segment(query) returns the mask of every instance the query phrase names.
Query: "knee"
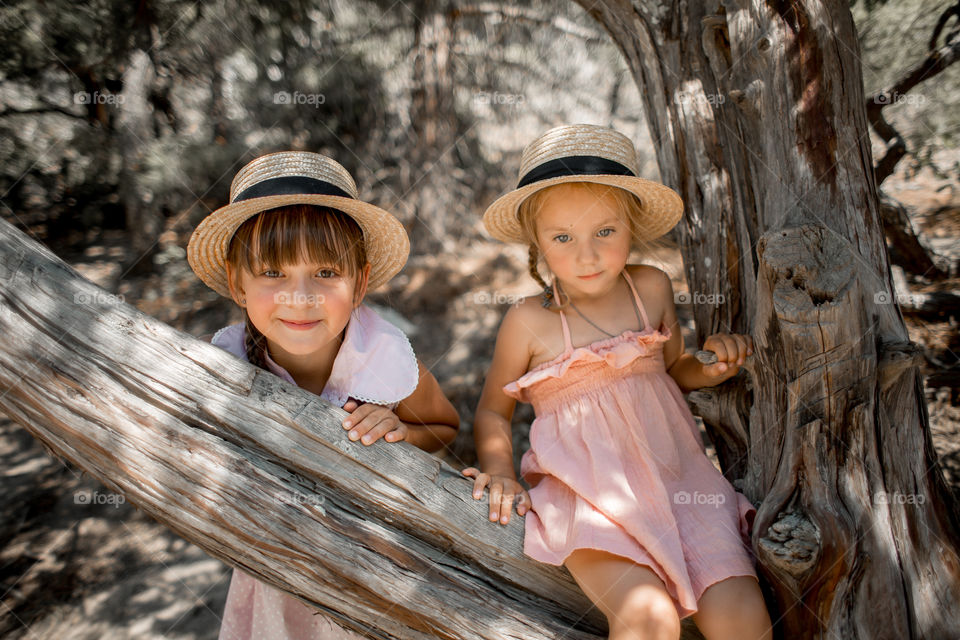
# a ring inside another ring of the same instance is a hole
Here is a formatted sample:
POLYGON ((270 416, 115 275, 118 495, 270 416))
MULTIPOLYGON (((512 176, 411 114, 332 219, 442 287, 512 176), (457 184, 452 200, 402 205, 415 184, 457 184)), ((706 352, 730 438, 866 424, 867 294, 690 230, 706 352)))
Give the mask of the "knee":
POLYGON ((634 594, 625 601, 619 610, 608 615, 611 631, 620 631, 624 637, 653 638, 679 638, 681 626, 676 608, 671 598, 662 590, 644 589, 639 593, 634 594))

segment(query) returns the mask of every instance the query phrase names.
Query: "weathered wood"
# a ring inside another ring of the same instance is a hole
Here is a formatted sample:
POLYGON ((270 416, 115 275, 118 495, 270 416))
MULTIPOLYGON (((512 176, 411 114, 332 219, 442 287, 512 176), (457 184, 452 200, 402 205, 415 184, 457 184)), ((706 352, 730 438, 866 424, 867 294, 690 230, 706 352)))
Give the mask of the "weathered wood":
POLYGON ((751 375, 726 383, 743 389, 738 393, 725 388, 690 394, 713 437, 727 449, 726 470, 752 501, 760 503, 752 539, 774 604, 772 616, 784 638, 935 639, 954 637, 960 624, 960 562, 956 505, 946 487, 932 446, 917 362, 893 294, 874 177, 856 36, 848 3, 838 0, 749 3, 738 0, 668 3, 640 0, 581 0, 581 4, 605 27, 624 54, 640 88, 663 181, 678 190, 686 204, 684 220, 676 227, 690 291, 723 300, 720 305, 694 307, 698 344, 715 331, 752 334, 756 348, 751 375))
POLYGON ((425 639, 557 638, 596 639, 606 625, 563 569, 533 562, 522 554, 522 519, 504 527, 487 521, 485 503, 472 500, 469 480, 441 461, 404 443, 365 446, 348 440, 339 425, 343 413, 312 394, 142 314, 96 287, 7 223, 0 221, 0 407, 60 456, 83 468, 164 524, 213 555, 332 614, 339 622, 372 638, 425 639))

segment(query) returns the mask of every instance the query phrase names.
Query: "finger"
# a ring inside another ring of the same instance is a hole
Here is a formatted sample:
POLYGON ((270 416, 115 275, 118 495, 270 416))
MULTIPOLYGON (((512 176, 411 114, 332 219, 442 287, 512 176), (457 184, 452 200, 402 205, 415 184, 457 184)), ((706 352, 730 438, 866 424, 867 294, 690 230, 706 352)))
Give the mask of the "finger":
POLYGON ((522 491, 518 498, 517 505, 517 511, 520 516, 523 516, 531 509, 532 505, 529 495, 526 491, 522 491))
POLYGON ((375 405, 363 404, 354 408, 342 423, 345 429, 347 429, 358 424, 369 415, 381 408, 375 405))
POLYGON ((502 493, 502 483, 498 481, 494 481, 489 486, 489 502, 490 512, 489 517, 490 521, 495 522, 499 519, 500 515, 499 507, 501 503, 502 493))
POLYGON ((709 377, 731 377, 738 371, 739 367, 735 364, 730 364, 723 362, 719 362, 712 365, 708 365, 703 368, 703 374, 709 377))
POLYGON ((397 442, 406 439, 408 432, 407 426, 402 422, 398 420, 398 423, 395 428, 384 435, 384 440, 388 442, 397 442))
POLYGON ((479 471, 474 483, 473 492, 473 498, 477 500, 481 499, 483 496, 483 492, 488 485, 491 479, 490 475, 479 471))
POLYGON ((378 416, 379 420, 362 436, 361 440, 364 445, 368 445, 372 444, 388 433, 394 431, 398 422, 395 418, 391 418, 387 416, 378 416))
POLYGON ((735 336, 737 342, 738 348, 738 352, 737 365, 742 364, 746 361, 748 345, 746 337, 739 334, 735 336))
POLYGON ((508 490, 504 492, 501 498, 500 517, 500 524, 506 524, 509 522, 514 505, 515 495, 512 491, 508 490))
POLYGON ((363 410, 363 406, 361 408, 351 416, 350 420, 353 426, 347 436, 352 440, 356 441, 366 434, 384 419, 383 415, 379 413, 370 413, 359 418, 356 414, 363 410))
POLYGON ((356 401, 350 398, 345 405, 344 403, 343 409, 349 413, 351 413, 361 405, 356 401))

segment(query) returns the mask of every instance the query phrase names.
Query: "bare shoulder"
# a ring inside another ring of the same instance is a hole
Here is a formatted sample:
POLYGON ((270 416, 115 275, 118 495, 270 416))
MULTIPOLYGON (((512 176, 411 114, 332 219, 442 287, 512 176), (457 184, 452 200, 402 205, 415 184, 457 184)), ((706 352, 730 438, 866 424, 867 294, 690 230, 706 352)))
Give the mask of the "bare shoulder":
POLYGON ((627 265, 627 271, 641 295, 647 292, 652 296, 656 297, 668 294, 672 291, 672 285, 669 276, 662 270, 656 267, 649 265, 642 264, 638 265, 627 265))
POLYGON ((510 307, 504 317, 503 326, 509 325, 512 331, 531 337, 538 335, 544 324, 555 315, 542 307, 539 297, 528 297, 510 307))
POLYGON ((670 278, 662 269, 648 265, 631 265, 626 268, 628 273, 636 287, 652 326, 658 328, 665 323, 670 324, 675 316, 674 295, 670 278))

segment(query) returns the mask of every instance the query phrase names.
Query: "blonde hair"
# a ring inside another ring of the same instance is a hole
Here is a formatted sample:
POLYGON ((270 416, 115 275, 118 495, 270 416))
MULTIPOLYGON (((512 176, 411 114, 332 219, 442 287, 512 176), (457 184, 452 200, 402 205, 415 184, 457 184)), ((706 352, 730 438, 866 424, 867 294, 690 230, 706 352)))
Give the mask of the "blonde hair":
MULTIPOLYGON (((353 218, 338 210, 313 205, 295 204, 264 211, 246 220, 235 232, 228 245, 226 260, 233 268, 234 286, 239 289, 240 269, 252 275, 262 266, 279 267, 302 260, 337 265, 353 278, 361 274, 367 262, 363 231, 353 218)), ((254 326, 245 308, 245 348, 248 361, 266 370, 267 342, 265 336, 254 326)), ((357 277, 355 284, 355 296, 359 295, 362 287, 361 278, 357 277)))
MULTIPOLYGON (((637 233, 638 221, 643 211, 643 204, 635 194, 617 187, 591 182, 568 182, 540 189, 519 204, 517 216, 528 242, 528 271, 535 281, 543 287, 546 293, 551 288, 540 273, 538 267, 541 256, 540 248, 537 242, 537 231, 536 224, 547 194, 552 190, 562 186, 588 190, 598 199, 605 196, 614 198, 619 215, 628 224, 633 240, 631 246, 645 256, 659 246, 665 246, 666 243, 639 239, 637 233)), ((559 301, 553 301, 557 307, 565 306, 559 301)))

